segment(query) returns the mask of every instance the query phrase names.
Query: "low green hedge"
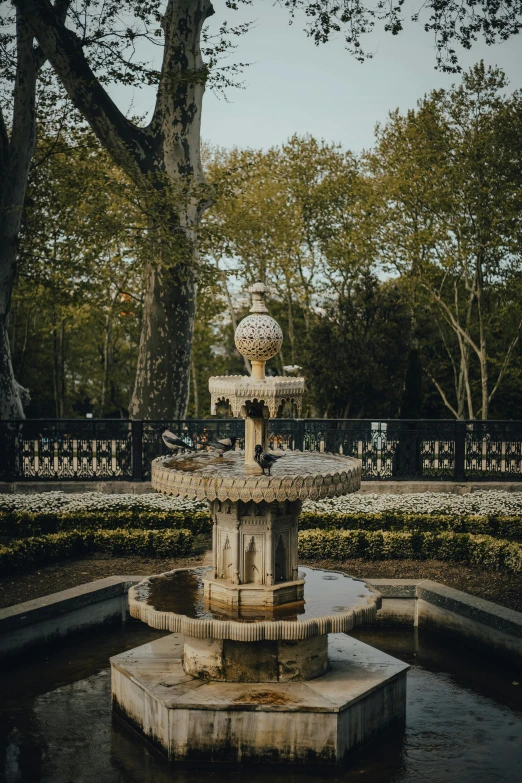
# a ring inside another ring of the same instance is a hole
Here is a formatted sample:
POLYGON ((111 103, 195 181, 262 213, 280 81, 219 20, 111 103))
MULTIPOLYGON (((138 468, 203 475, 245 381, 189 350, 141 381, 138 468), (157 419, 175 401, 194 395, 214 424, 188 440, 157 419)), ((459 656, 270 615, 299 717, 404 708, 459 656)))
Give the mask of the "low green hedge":
MULTIPOLYGON (((16 538, 75 530, 84 531, 126 529, 156 530, 189 529, 196 535, 210 533, 212 529, 211 517, 208 511, 184 512, 111 510, 104 512, 71 512, 35 513, 24 511, 0 511, 0 536, 16 538)), ((418 531, 468 533, 522 542, 522 517, 518 516, 453 515, 403 514, 397 512, 348 514, 336 512, 305 512, 300 515, 299 524, 300 530, 315 529, 336 529, 376 531, 380 530, 410 532, 418 531)))
POLYGON ((0 546, 0 576, 7 576, 50 564, 59 560, 80 558, 95 553, 103 553, 110 556, 127 556, 131 555, 165 557, 177 557, 189 555, 192 549, 192 532, 186 529, 172 530, 153 530, 117 529, 116 530, 72 531, 53 533, 36 537, 26 537, 14 541, 8 546, 0 546))
POLYGON ((522 542, 522 517, 518 516, 455 515, 415 514, 403 514, 396 512, 346 514, 337 512, 302 512, 299 521, 300 530, 317 529, 333 529, 379 531, 379 530, 413 532, 417 531, 434 532, 470 533, 476 535, 485 535, 522 542))
POLYGON ((25 511, 0 511, 0 536, 19 538, 76 530, 85 531, 127 529, 138 530, 158 530, 189 529, 195 534, 210 533, 212 529, 212 521, 209 512, 181 512, 114 510, 91 512, 76 511, 72 512, 37 513, 25 511))
POLYGON ((435 559, 451 562, 467 563, 485 568, 515 572, 522 572, 522 546, 516 542, 498 539, 487 535, 475 535, 468 533, 415 531, 411 532, 353 530, 315 530, 303 530, 299 534, 299 555, 301 559, 308 560, 333 559, 337 561, 355 558, 374 560, 395 559, 413 559, 418 560, 435 559))
MULTIPOLYGON (((389 559, 435 559, 451 562, 460 562, 491 569, 518 573, 522 572, 522 546, 516 542, 498 539, 491 536, 466 533, 417 531, 411 532, 364 530, 331 530, 312 529, 299 532, 299 557, 304 560, 332 559, 338 561, 355 558, 374 560, 389 559)), ((0 576, 7 576, 26 571, 64 559, 77 559, 97 552, 112 556, 139 556, 178 557, 190 554, 192 547, 192 532, 186 529, 158 530, 121 529, 113 530, 66 531, 34 537, 21 538, 4 547, 0 546, 0 576)))

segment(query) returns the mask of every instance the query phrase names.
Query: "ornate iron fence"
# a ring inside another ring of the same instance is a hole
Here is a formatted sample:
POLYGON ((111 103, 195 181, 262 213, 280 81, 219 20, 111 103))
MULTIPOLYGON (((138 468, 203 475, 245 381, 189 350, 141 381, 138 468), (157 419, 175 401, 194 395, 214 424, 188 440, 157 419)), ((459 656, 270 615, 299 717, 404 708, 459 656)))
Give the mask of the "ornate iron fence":
MULTIPOLYGON (((455 480, 459 481, 522 480, 522 421, 379 420, 273 419, 271 423, 271 446, 276 448, 313 450, 345 454, 363 460, 363 480, 455 480)), ((150 463, 153 458, 167 451, 161 439, 161 433, 167 427, 197 446, 207 440, 236 434, 239 448, 243 445, 244 424, 239 419, 215 418, 178 421, 72 420, 50 420, 0 421, 0 481, 55 481, 146 480, 150 478, 150 463)))

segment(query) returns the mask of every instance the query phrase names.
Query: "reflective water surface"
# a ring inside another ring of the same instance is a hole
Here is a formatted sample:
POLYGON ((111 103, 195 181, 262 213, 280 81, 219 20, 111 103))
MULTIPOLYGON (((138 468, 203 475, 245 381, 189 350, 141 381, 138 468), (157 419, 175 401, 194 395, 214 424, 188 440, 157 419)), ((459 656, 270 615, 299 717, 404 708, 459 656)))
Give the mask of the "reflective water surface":
POLYGON ((293 621, 347 612, 357 606, 366 605, 366 601, 373 593, 363 582, 341 573, 310 568, 300 568, 298 575, 300 579, 305 579, 305 601, 272 608, 251 608, 240 614, 228 612, 224 607, 210 606, 204 601, 203 590, 203 577, 210 574, 211 568, 199 568, 178 570, 156 578, 146 585, 136 589, 138 599, 145 601, 159 611, 168 611, 193 618, 235 620, 246 622, 256 622, 267 619, 293 621))
MULTIPOLYGON (((263 478, 262 474, 250 474, 245 471, 243 451, 232 451, 225 453, 223 457, 216 456, 216 452, 200 451, 196 454, 188 453, 168 458, 163 461, 162 467, 174 469, 181 472, 196 473, 202 477, 226 479, 236 479, 245 480, 251 485, 261 480, 263 485, 271 483, 267 475, 263 478)), ((344 456, 317 452, 308 452, 274 450, 274 454, 283 457, 272 467, 272 478, 277 479, 291 477, 314 476, 329 472, 333 474, 355 468, 357 463, 353 458, 344 456)))
POLYGON ((4 668, 0 677, 0 782, 7 783, 198 783, 203 780, 213 783, 350 783, 356 779, 370 783, 489 783, 522 781, 522 685, 512 684, 522 679, 512 666, 479 657, 472 648, 424 635, 417 637, 412 629, 359 629, 355 636, 410 663, 406 729, 382 735, 341 769, 203 766, 170 765, 127 727, 111 720, 109 656, 162 636, 138 621, 122 626, 102 628, 4 668))

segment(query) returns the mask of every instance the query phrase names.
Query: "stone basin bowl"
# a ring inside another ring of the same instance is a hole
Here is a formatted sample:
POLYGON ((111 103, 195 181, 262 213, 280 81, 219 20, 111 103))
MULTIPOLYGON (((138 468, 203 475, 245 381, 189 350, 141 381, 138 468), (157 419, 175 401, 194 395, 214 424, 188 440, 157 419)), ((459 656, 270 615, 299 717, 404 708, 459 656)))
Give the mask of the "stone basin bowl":
POLYGON ((221 458, 209 452, 184 454, 157 458, 152 463, 152 487, 159 492, 194 500, 260 502, 316 500, 335 497, 355 492, 361 487, 361 460, 331 453, 284 451, 284 457, 273 466, 271 476, 245 473, 243 451, 230 451, 221 458))
POLYGON ((344 574, 307 567, 299 569, 306 581, 304 602, 274 609, 271 619, 261 619, 255 616, 247 616, 242 619, 233 619, 231 614, 219 616, 212 607, 203 602, 202 582, 207 568, 179 569, 150 577, 131 588, 128 595, 131 616, 155 628, 201 639, 232 640, 240 642, 256 642, 266 640, 304 640, 332 633, 346 633, 360 625, 374 622, 381 603, 381 594, 361 580, 355 579, 344 574))

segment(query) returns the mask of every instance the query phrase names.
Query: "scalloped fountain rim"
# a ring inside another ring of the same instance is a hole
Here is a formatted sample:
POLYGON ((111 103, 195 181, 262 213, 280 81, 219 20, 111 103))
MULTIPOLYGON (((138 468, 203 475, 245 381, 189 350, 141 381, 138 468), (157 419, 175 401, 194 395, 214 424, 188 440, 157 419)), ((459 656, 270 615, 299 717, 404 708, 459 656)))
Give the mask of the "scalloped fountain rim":
POLYGON ((145 603, 143 599, 138 597, 140 589, 148 587, 152 581, 169 576, 180 571, 192 570, 188 568, 174 570, 149 577, 130 589, 128 595, 130 615, 154 628, 182 634, 188 637, 222 639, 247 642, 270 640, 303 640, 331 633, 346 633, 360 625, 374 622, 381 604, 381 595, 362 580, 355 580, 363 583, 371 593, 360 606, 356 606, 345 612, 295 621, 281 620, 265 620, 248 623, 232 620, 201 618, 192 618, 185 615, 167 611, 160 611, 145 603))
POLYGON ((152 487, 161 493, 175 495, 190 499, 203 500, 272 502, 277 501, 316 500, 335 497, 355 492, 360 488, 362 465, 358 459, 325 452, 295 451, 285 451, 285 457, 274 466, 272 476, 246 474, 243 469, 244 452, 234 451, 228 453, 222 458, 206 453, 160 457, 152 460, 152 487))

